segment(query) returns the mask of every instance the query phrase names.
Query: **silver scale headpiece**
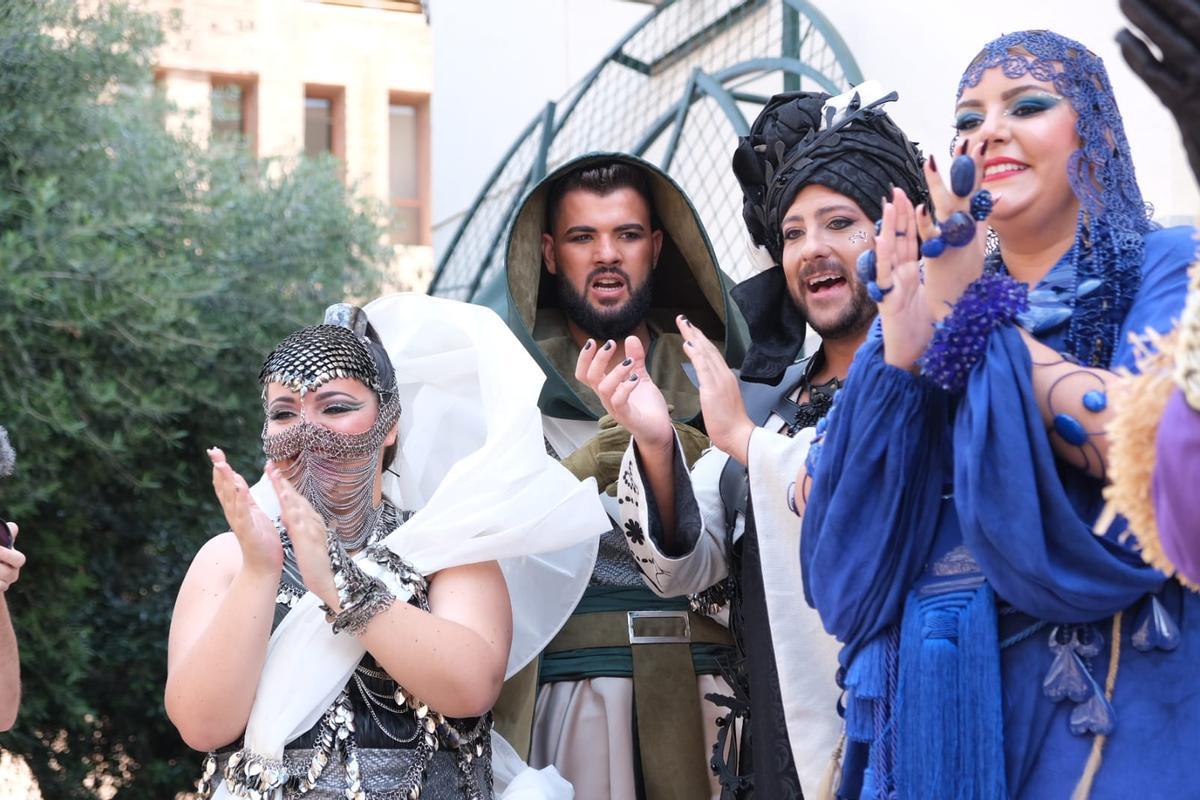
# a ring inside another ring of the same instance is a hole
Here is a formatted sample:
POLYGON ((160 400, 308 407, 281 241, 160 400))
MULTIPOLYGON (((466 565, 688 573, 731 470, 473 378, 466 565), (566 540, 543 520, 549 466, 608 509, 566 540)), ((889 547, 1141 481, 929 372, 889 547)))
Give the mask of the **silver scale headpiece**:
MULTIPOLYGON (((265 421, 262 435, 264 454, 274 462, 291 462, 282 470, 287 478, 337 532, 348 551, 364 547, 383 518, 383 505, 373 505, 378 460, 384 442, 399 417, 400 408, 394 373, 388 368, 384 377, 372 352, 366 315, 360 308, 342 303, 327 309, 324 324, 306 327, 287 336, 267 357, 259 377, 265 393, 267 384, 277 381, 302 396, 337 378, 357 379, 379 396, 379 414, 370 429, 357 435, 333 431, 305 418, 278 433, 268 435, 265 421)), ((383 349, 377 345, 379 357, 387 359, 383 349)))
POLYGON ((377 364, 368 349, 368 322, 365 314, 360 308, 347 304, 338 304, 327 308, 324 324, 303 328, 285 337, 267 358, 259 376, 260 384, 278 382, 297 392, 312 391, 330 380, 341 378, 358 379, 378 394, 394 389, 394 385, 386 388, 380 386, 377 364))

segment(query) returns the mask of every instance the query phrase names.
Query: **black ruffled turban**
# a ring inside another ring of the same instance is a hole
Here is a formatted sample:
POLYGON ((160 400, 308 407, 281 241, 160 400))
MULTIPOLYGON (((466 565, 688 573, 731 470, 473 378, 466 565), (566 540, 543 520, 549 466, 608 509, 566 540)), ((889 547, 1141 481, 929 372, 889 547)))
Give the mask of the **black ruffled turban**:
POLYGON ((732 292, 749 325, 752 343, 742 367, 743 379, 776 384, 803 344, 805 321, 789 296, 781 267, 782 242, 781 221, 800 189, 817 183, 853 199, 870 219, 881 218, 881 200, 892 184, 904 190, 914 204, 929 201, 918 150, 879 106, 896 98, 895 92, 864 108, 855 99, 841 116, 823 108, 830 95, 822 93, 791 92, 772 96, 755 121, 748 136, 741 137, 733 156, 733 170, 743 190, 743 216, 753 242, 767 251, 776 266, 739 284, 732 292))

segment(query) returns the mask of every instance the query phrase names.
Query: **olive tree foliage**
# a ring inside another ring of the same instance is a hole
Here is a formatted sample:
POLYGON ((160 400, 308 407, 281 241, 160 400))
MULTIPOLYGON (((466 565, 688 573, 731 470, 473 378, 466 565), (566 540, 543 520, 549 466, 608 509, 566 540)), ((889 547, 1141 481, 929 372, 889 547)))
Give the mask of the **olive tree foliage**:
POLYGON ((205 539, 224 528, 204 450, 218 444, 252 482, 261 467, 261 404, 256 379, 263 355, 287 332, 319 320, 322 308, 347 296, 370 297, 389 255, 381 240, 381 209, 354 198, 330 161, 281 164, 252 159, 242 147, 201 148, 166 131, 165 103, 152 84, 153 49, 161 40, 160 19, 121 5, 63 0, 0 2, 0 416, 18 452, 17 473, 0 484, 0 514, 21 524, 18 546, 30 559, 8 598, 21 649, 23 701, 16 729, 0 737, 0 747, 26 757, 46 799, 93 797, 103 785, 123 798, 168 798, 190 787, 200 760, 184 746, 163 711, 167 633, 175 594, 194 553, 205 539))

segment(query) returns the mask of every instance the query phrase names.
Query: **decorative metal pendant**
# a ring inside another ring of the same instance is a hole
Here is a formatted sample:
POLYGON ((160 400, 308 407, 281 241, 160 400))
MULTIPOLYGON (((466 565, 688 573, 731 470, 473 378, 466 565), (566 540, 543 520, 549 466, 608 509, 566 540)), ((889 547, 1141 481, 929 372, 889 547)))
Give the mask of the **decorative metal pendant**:
POLYGON ((1086 699, 1091 690, 1092 681, 1085 666, 1071 647, 1060 647, 1055 654, 1050 667, 1043 681, 1043 694, 1056 703, 1068 698, 1077 703, 1086 699))
POLYGON ((1141 612, 1130 637, 1134 648, 1141 652, 1148 652, 1155 649, 1168 652, 1177 649, 1181 639, 1180 630, 1170 614, 1156 595, 1151 595, 1141 612))
POLYGON ((1099 686, 1089 677, 1091 696, 1072 710, 1069 720, 1069 726, 1072 733, 1080 736, 1088 734, 1099 735, 1109 735, 1115 727, 1115 712, 1099 686))

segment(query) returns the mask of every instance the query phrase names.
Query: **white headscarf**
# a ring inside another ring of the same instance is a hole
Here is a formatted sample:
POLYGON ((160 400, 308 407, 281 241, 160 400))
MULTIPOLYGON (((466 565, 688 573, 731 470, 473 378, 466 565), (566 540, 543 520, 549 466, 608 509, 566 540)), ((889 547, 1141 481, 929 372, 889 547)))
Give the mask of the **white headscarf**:
MULTIPOLYGON (((426 576, 453 566, 492 560, 501 560, 512 602, 514 632, 507 673, 510 677, 542 650, 573 610, 587 584, 599 534, 611 528, 592 479, 580 482, 546 453, 537 401, 545 376, 495 313, 483 307, 413 294, 396 294, 371 302, 365 309, 395 367, 401 404, 399 450, 385 478, 383 492, 397 507, 418 512, 382 542, 426 576)), ((269 759, 281 758, 286 744, 312 728, 346 684, 366 650, 354 635, 334 635, 314 595, 308 592, 295 605, 272 634, 245 735, 246 749, 269 759)), ((552 769, 532 771, 502 740, 494 745, 494 769, 504 798, 571 798, 573 791, 552 769)), ((268 515, 278 515, 278 501, 265 479, 251 491, 268 515)), ((389 580, 372 561, 359 561, 364 570, 389 580)), ((402 603, 408 597, 394 581, 388 587, 402 603)), ((223 780, 214 797, 233 797, 223 780)))

